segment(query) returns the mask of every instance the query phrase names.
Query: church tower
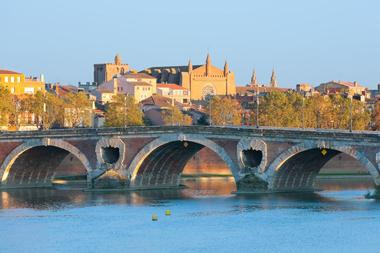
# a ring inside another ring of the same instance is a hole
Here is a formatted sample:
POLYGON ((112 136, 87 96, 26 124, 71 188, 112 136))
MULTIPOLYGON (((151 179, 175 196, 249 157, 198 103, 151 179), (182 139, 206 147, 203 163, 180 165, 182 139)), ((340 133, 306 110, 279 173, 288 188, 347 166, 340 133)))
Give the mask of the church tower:
POLYGON ((227 62, 228 61, 225 61, 224 70, 224 75, 226 78, 229 72, 229 66, 227 62))
POLYGON ((189 59, 188 64, 188 71, 189 73, 193 71, 193 66, 191 60, 192 59, 189 59))
POLYGON ((193 66, 191 60, 192 59, 189 59, 188 64, 188 71, 189 85, 188 83, 189 87, 188 88, 191 93, 192 87, 192 78, 193 66))
POLYGON ((117 53, 114 59, 114 64, 117 65, 121 65, 121 61, 122 63, 120 55, 118 54, 117 53))
POLYGON ((211 72, 211 59, 209 54, 207 54, 206 63, 206 76, 209 76, 211 72))
POLYGON ((256 71, 254 68, 252 74, 251 79, 250 86, 257 86, 258 84, 257 82, 256 71))
POLYGON ((272 72, 271 79, 270 83, 271 87, 277 87, 277 79, 274 68, 273 68, 272 72))

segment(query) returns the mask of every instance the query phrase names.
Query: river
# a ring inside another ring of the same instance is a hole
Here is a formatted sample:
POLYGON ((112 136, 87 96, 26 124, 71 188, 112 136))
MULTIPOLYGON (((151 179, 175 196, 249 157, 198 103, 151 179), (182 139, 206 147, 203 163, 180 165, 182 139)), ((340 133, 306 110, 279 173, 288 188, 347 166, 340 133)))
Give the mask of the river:
POLYGON ((318 185, 325 190, 312 194, 263 195, 257 196, 237 196, 230 194, 235 188, 233 180, 229 178, 203 178, 201 179, 186 179, 183 183, 189 187, 181 190, 129 192, 88 192, 71 189, 58 190, 48 189, 12 190, 0 192, 0 252, 132 252, 306 252, 310 253, 317 252, 380 252, 380 200, 367 200, 363 197, 371 187, 371 182, 343 184, 334 180, 319 180, 318 185), (158 221, 151 221, 152 214, 158 215, 158 221), (164 216, 166 210, 172 211, 170 216, 164 216))

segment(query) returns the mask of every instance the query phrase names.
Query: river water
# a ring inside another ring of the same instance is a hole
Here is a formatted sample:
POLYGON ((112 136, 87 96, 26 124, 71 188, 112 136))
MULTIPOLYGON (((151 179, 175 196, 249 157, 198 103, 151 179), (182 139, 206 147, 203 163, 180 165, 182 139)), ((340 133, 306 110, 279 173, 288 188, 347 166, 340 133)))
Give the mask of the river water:
POLYGON ((380 252, 380 200, 367 200, 363 197, 371 187, 370 183, 354 183, 344 184, 331 181, 321 181, 318 185, 326 190, 314 194, 300 195, 289 194, 284 195, 236 196, 229 193, 234 190, 234 181, 228 178, 208 178, 204 179, 187 179, 183 182, 190 188, 179 190, 128 192, 86 192, 79 190, 59 190, 45 189, 0 191, 0 252, 145 252, 305 252, 309 253, 318 252, 380 252), (151 221, 152 214, 157 214, 158 221, 151 221), (171 216, 164 216, 165 210, 171 210, 171 216))

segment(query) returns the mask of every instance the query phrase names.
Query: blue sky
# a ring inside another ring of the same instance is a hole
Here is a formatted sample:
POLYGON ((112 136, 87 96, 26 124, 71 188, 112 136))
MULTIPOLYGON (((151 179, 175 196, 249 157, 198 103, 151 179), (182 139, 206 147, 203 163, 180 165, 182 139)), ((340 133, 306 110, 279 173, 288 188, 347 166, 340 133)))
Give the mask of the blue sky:
POLYGON ((32 75, 45 74, 47 81, 58 81, 62 83, 74 83, 92 80, 93 63, 112 62, 115 53, 120 53, 124 62, 129 63, 133 68, 140 70, 150 66, 167 65, 184 65, 190 57, 194 65, 204 63, 207 52, 211 54, 213 64, 222 68, 227 59, 231 70, 235 72, 237 83, 242 85, 248 82, 253 68, 256 68, 259 82, 265 83, 269 81, 272 68, 275 67, 280 87, 292 87, 301 82, 308 82, 315 85, 333 79, 338 80, 357 81, 373 89, 380 80, 380 0, 329 0, 307 1, 302 0, 228 1, 223 0, 213 1, 178 1, 163 0, 159 1, 85 0, 48 1, 36 0, 2 0, 0 6, 0 22, 1 26, 0 47, 0 68, 20 71, 32 75))

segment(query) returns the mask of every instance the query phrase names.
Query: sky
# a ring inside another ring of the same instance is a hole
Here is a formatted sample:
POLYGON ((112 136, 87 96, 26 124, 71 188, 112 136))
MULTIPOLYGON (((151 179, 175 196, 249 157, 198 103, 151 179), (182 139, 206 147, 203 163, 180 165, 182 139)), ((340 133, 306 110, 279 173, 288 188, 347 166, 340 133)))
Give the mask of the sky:
POLYGON ((9 69, 35 76, 44 73, 47 82, 59 82, 67 84, 75 84, 79 81, 93 81, 93 64, 98 63, 112 62, 116 53, 120 54, 124 63, 128 63, 133 69, 140 70, 153 66, 176 65, 186 65, 190 57, 193 64, 204 64, 207 53, 210 53, 213 65, 223 68, 224 60, 228 61, 230 70, 235 72, 235 78, 238 85, 248 84, 253 68, 256 69, 258 81, 262 83, 269 83, 272 68, 275 68, 280 87, 294 87, 298 83, 306 82, 315 85, 332 80, 356 81, 370 88, 375 88, 380 81, 380 0, 316 0, 312 1, 298 0, 249 0, 185 1, 163 0, 159 1, 149 0, 140 1, 116 0, 55 0, 0 0, 0 69, 9 69))

